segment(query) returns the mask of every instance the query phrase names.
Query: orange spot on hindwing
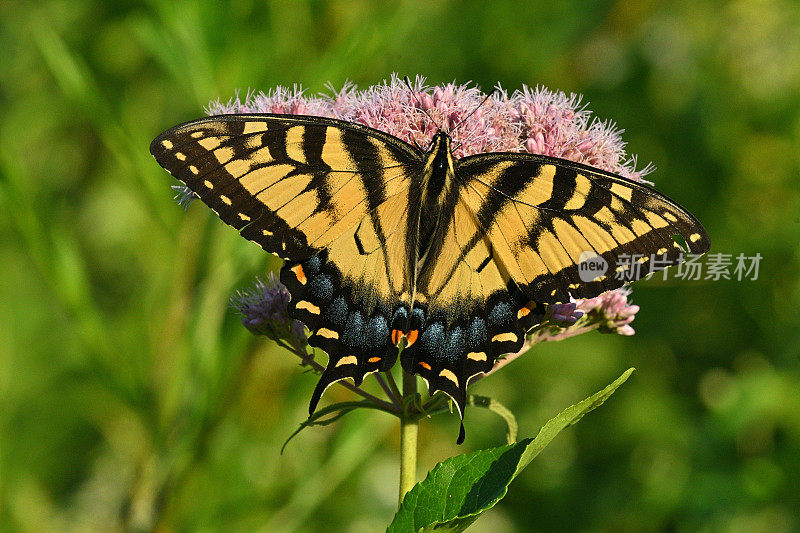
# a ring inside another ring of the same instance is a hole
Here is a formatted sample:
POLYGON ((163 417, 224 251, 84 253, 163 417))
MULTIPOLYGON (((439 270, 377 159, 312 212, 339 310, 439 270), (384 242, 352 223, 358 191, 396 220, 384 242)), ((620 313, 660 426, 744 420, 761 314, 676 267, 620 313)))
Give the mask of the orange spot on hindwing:
POLYGON ((403 332, 399 330, 395 329, 391 331, 391 337, 392 343, 396 346, 398 346, 403 335, 403 332))
POLYGON ((395 346, 399 346, 401 340, 404 336, 407 340, 406 348, 412 346, 418 338, 419 334, 419 330, 410 330, 409 332, 405 333, 397 329, 393 329, 391 335, 391 340, 395 346))
POLYGON ((301 264, 298 264, 291 268, 291 270, 295 275, 299 283, 303 285, 307 284, 307 278, 305 274, 304 270, 301 264))
POLYGON ((375 363, 381 361, 381 357, 379 357, 375 356, 377 357, 372 357, 368 359, 368 362, 373 363, 375 363))
POLYGON ((418 364, 427 370, 431 370, 431 367, 428 363, 424 362, 419 362, 418 364))

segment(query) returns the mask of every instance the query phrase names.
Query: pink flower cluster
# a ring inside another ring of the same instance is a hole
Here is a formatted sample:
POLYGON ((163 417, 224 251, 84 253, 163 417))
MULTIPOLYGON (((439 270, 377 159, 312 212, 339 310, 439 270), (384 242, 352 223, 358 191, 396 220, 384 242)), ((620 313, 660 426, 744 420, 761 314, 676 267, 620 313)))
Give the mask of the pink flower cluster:
MULTIPOLYGON (((521 354, 540 342, 561 340, 590 331, 597 330, 604 333, 614 333, 627 336, 633 335, 635 331, 630 324, 634 319, 640 307, 629 302, 630 289, 626 287, 604 293, 594 298, 559 304, 551 305, 542 322, 534 328, 522 349, 517 355, 521 354)), ((507 358, 514 359, 513 355, 507 358)))
POLYGON ((577 309, 586 313, 590 321, 599 324, 600 331, 617 333, 617 334, 629 336, 635 334, 634 330, 630 324, 639 310, 639 306, 630 304, 628 300, 631 290, 626 287, 614 291, 610 291, 594 298, 583 300, 577 304, 577 309))
POLYGON ((297 114, 330 117, 358 123, 386 132, 407 142, 427 147, 434 134, 441 128, 453 137, 456 158, 479 153, 505 151, 534 153, 564 158, 639 180, 653 169, 650 165, 637 171, 635 158, 626 155, 622 132, 613 122, 598 119, 582 104, 580 95, 552 91, 542 87, 531 88, 524 86, 510 95, 499 86, 488 96, 476 87, 451 83, 431 87, 419 76, 409 85, 395 74, 390 80, 360 91, 353 84, 346 84, 339 92, 330 87, 330 94, 312 96, 296 85, 290 88, 280 86, 268 92, 249 93, 243 101, 237 96, 225 103, 212 102, 206 110, 208 114, 265 113, 297 114))

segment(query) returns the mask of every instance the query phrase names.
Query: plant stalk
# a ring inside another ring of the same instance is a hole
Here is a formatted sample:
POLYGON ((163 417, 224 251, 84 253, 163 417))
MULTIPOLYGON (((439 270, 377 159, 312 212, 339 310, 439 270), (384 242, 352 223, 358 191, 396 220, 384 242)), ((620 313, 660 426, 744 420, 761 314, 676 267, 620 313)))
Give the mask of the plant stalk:
POLYGON ((400 420, 400 468, 399 503, 402 503, 403 499, 407 492, 411 490, 416 483, 417 444, 418 430, 418 419, 416 411, 413 407, 413 400, 417 392, 417 377, 403 371, 403 410, 400 420))

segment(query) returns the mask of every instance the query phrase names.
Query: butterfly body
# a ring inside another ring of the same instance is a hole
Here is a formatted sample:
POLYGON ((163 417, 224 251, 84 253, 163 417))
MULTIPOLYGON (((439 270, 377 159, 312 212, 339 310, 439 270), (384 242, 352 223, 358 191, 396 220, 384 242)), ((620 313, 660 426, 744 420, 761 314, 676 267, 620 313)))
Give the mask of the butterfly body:
POLYGON ((462 417, 469 378, 491 369, 498 357, 521 349, 526 331, 542 319, 546 304, 591 297, 624 284, 615 274, 621 267, 620 255, 637 254, 648 259, 638 261, 639 277, 681 261, 683 251, 672 237, 680 234, 693 254, 708 250, 708 237, 701 225, 684 209, 651 188, 613 174, 558 158, 518 153, 488 153, 456 159, 451 152, 451 138, 444 132, 436 133, 427 152, 380 131, 349 122, 320 117, 257 114, 208 117, 171 128, 153 141, 150 148, 157 161, 246 237, 285 260, 280 279, 291 293, 290 314, 305 323, 311 332, 309 343, 326 351, 330 358, 311 399, 312 413, 327 386, 349 377, 359 384, 369 373, 389 370, 397 360, 398 348, 404 339, 401 363, 405 371, 424 377, 431 393, 440 390, 451 396, 462 417), (579 268, 584 253, 590 253, 608 265, 608 272, 586 280, 579 268), (649 259, 655 253, 663 258, 660 268, 649 259))
POLYGON ((424 258, 429 247, 431 238, 439 220, 439 212, 443 208, 444 198, 444 191, 452 180, 452 157, 449 151, 450 139, 445 133, 437 133, 432 142, 432 149, 428 152, 420 187, 424 191, 421 201, 421 205, 417 251, 418 258, 424 258))

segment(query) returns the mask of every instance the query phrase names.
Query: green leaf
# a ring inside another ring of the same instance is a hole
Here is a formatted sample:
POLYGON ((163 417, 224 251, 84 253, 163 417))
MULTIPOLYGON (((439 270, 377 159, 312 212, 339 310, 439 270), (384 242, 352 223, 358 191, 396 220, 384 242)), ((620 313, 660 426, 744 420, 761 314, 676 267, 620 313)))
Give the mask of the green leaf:
POLYGON ((391 533, 442 532, 462 532, 483 513, 495 505, 506 493, 510 482, 565 428, 575 423, 610 397, 620 385, 626 381, 635 369, 631 368, 603 390, 563 411, 544 425, 535 438, 524 440, 518 443, 479 451, 450 458, 436 466, 423 481, 417 484, 405 497, 387 532, 391 533))

